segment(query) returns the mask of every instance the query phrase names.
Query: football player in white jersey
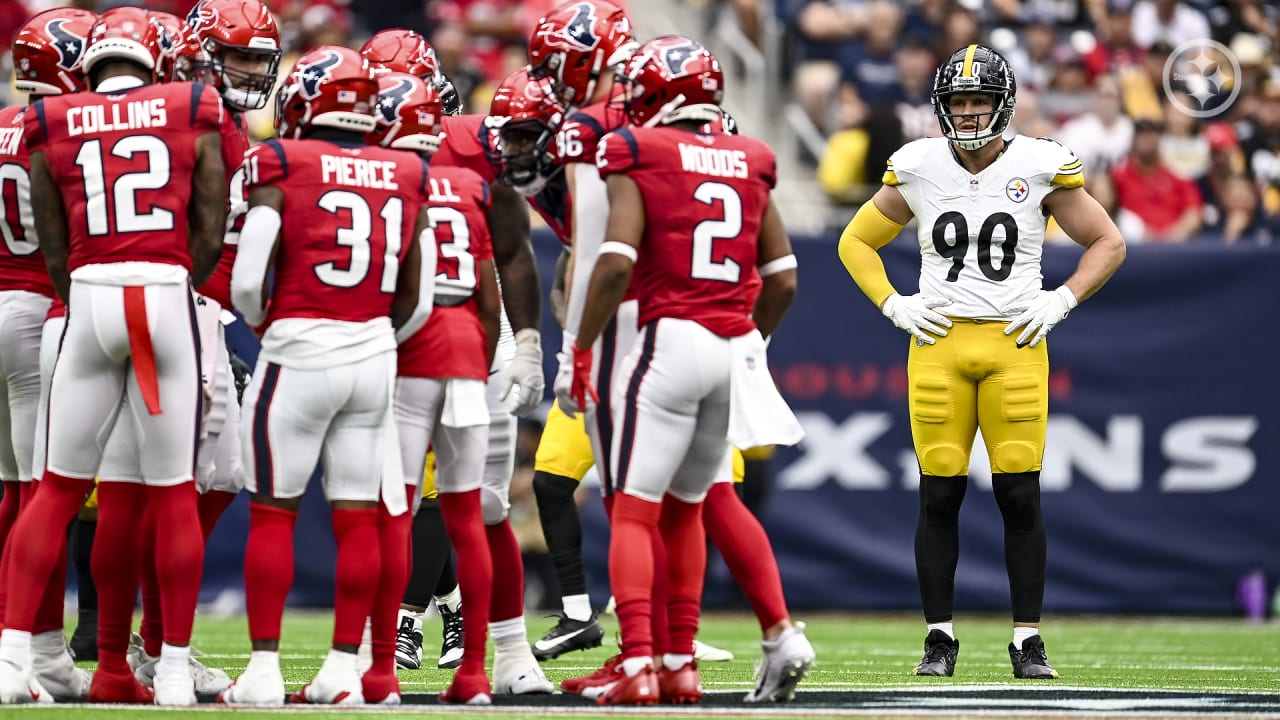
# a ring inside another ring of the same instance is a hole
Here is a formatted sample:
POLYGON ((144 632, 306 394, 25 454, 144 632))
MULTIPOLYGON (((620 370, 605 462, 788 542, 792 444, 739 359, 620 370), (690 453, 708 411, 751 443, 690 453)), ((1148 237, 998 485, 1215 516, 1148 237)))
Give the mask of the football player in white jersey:
POLYGON ((958 555, 958 514, 965 494, 971 447, 979 427, 989 452, 995 497, 1003 516, 1014 629, 1009 651, 1015 678, 1057 678, 1038 633, 1045 582, 1046 536, 1041 512, 1039 480, 1048 412, 1048 363, 1046 334, 1109 279, 1125 258, 1125 242, 1104 209, 1084 190, 1082 164, 1069 149, 1050 139, 1006 134, 1014 112, 1016 83, 1006 60, 989 47, 970 45, 955 52, 937 71, 931 100, 944 137, 909 142, 892 156, 879 191, 861 207, 840 238, 839 253, 852 278, 888 319, 914 337, 908 356, 909 408, 915 451, 921 470, 921 509, 915 536, 917 572, 928 631, 924 656, 913 674, 952 676, 959 645, 952 628, 954 579, 958 555), (878 252, 914 217, 922 259, 918 294, 902 295, 890 284, 878 252), (1041 256, 1047 219, 1052 215, 1071 238, 1086 248, 1074 273, 1058 288, 1042 290, 1041 256))

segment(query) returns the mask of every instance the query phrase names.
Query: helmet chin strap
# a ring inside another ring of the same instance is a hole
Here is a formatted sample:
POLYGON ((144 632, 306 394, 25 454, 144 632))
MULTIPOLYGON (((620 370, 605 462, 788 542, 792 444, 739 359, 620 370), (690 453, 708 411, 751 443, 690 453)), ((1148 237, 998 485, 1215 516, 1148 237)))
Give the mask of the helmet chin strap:
MULTIPOLYGON (((698 103, 675 108, 660 119, 661 124, 669 124, 684 121, 712 122, 721 117, 721 110, 719 106, 709 103, 698 103)), ((674 102, 683 102, 685 96, 681 95, 674 102)))

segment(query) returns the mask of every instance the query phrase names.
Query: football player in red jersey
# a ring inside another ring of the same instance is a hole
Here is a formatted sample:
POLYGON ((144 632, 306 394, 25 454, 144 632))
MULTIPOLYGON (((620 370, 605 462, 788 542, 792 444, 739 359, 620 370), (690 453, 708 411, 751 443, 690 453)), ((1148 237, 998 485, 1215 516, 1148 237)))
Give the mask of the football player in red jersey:
POLYGON ((255 146, 246 157, 249 209, 232 278, 233 303, 252 326, 266 326, 242 426, 252 517, 245 564, 246 600, 253 653, 246 671, 219 697, 230 704, 278 704, 285 691, 279 664, 280 627, 294 567, 293 532, 303 494, 318 459, 323 463, 323 486, 331 508, 338 549, 332 648, 314 679, 291 697, 296 702, 348 704, 364 702, 356 652, 379 586, 381 559, 378 517, 380 500, 392 517, 407 512, 394 431, 393 403, 397 335, 408 337, 423 325, 429 314, 436 258, 426 212, 428 182, 426 162, 412 153, 366 146, 365 134, 373 129, 379 86, 368 61, 351 49, 324 45, 300 57, 278 94, 276 125, 279 138, 255 146))
POLYGON ((420 33, 409 29, 393 28, 379 31, 363 44, 360 51, 374 66, 375 71, 390 71, 405 72, 416 76, 434 86, 441 99, 445 115, 454 116, 462 114, 462 103, 459 93, 440 68, 438 58, 433 48, 420 33))
MULTIPOLYGON (((524 616, 524 575, 520 549, 508 519, 508 496, 514 465, 515 416, 529 414, 542 399, 544 388, 540 334, 537 328, 540 316, 539 284, 529 234, 528 214, 520 194, 499 184, 492 184, 489 216, 502 220, 489 226, 503 300, 502 327, 498 347, 485 389, 490 421, 484 476, 480 494, 482 512, 492 558, 495 589, 489 617, 489 631, 495 643, 494 690, 516 694, 551 692, 555 688, 547 681, 529 647, 524 616)), ((485 115, 445 116, 443 142, 431 160, 434 167, 466 167, 491 184, 497 173, 489 158, 490 129, 485 126, 485 115)))
MULTIPOLYGON (((64 306, 58 301, 57 321, 50 322, 50 341, 42 345, 42 329, 52 310, 53 288, 39 247, 30 204, 29 159, 23 136, 26 108, 18 104, 0 110, 0 162, 4 170, 0 177, 0 221, 5 241, 0 257, 0 389, 0 476, 5 484, 4 496, 0 506, 0 554, 24 499, 28 499, 38 486, 32 482, 44 469, 44 403, 47 399, 47 381, 61 332, 64 306), (41 375, 45 348, 48 352, 47 374, 41 375)), ((42 97, 82 91, 85 83, 79 66, 88 36, 97 14, 79 9, 53 9, 34 16, 16 34, 13 49, 16 88, 29 94, 32 102, 42 97)), ((88 693, 90 675, 74 667, 63 632, 62 612, 66 556, 60 557, 36 618, 31 642, 36 680, 58 700, 80 700, 88 693)), ((76 632, 96 654, 96 594, 85 555, 77 570, 82 610, 76 632)), ((3 611, 7 558, 0 560, 0 616, 3 611)), ((76 542, 93 538, 79 521, 73 525, 76 542)))
MULTIPOLYGON (((459 580, 469 608, 463 619, 465 648, 460 668, 441 699, 447 702, 487 704, 493 691, 485 672, 486 632, 494 570, 482 517, 480 494, 484 471, 489 418, 484 396, 498 338, 499 295, 489 236, 490 220, 489 184, 467 168, 435 165, 430 176, 429 215, 438 250, 433 312, 427 325, 400 344, 395 406, 404 478, 411 500, 419 497, 428 445, 435 443, 437 464, 436 485, 450 541, 459 554, 459 580)), ((440 148, 443 106, 436 88, 407 72, 380 75, 379 123, 369 140, 384 147, 416 151, 427 158, 440 148)), ((379 589, 386 606, 374 614, 374 668, 364 676, 367 700, 373 673, 394 683, 392 610, 405 585, 403 576, 398 586, 379 589)), ((408 527, 395 541, 405 547, 408 527)), ((396 569, 407 570, 407 562, 399 562, 396 569)), ((384 556, 384 577, 390 566, 384 556)))
MULTIPOLYGON (((229 211, 223 251, 212 277, 199 288, 196 303, 202 350, 202 380, 209 400, 200 441, 196 478, 201 529, 205 540, 244 484, 239 437, 240 408, 222 321, 231 319, 230 279, 247 204, 243 158, 250 144, 242 113, 264 106, 275 77, 281 52, 279 31, 269 10, 257 0, 204 0, 193 7, 184 23, 165 13, 151 12, 166 30, 159 71, 162 82, 198 80, 217 88, 228 113, 222 128, 222 148, 229 186, 229 211)), ((139 634, 141 643, 133 646, 130 657, 136 676, 150 687, 164 634, 155 572, 142 573, 143 615, 139 634)), ((130 427, 117 427, 108 443, 109 459, 100 473, 104 477, 136 475, 136 463, 118 463, 114 459, 131 457, 129 450, 137 445, 130 427)), ((231 683, 226 673, 193 660, 192 668, 198 694, 217 694, 231 683)), ((155 533, 144 534, 143 568, 153 568, 155 533)), ((147 528, 155 522, 148 512, 147 528)))
MULTIPOLYGON (((617 130, 601 141, 596 164, 608 187, 609 215, 606 235, 588 287, 582 324, 573 349, 571 392, 581 407, 596 392, 591 383, 592 346, 630 287, 638 298, 639 339, 623 361, 612 392, 614 432, 609 461, 616 494, 611 516, 610 573, 623 639, 622 675, 597 700, 602 704, 698 703, 702 689, 693 657, 706 557, 701 513, 703 501, 729 455, 731 442, 746 445, 798 442, 801 430, 769 378, 763 337, 775 331, 795 293, 795 258, 769 194, 776 180, 773 151, 755 139, 703 130, 720 115, 724 78, 718 62, 703 46, 685 37, 665 36, 641 45, 620 73, 629 128, 617 130), (650 592, 657 563, 649 540, 657 529, 666 547, 669 588, 666 607, 655 607, 650 592), (660 669, 651 668, 656 639, 651 633, 651 615, 666 613, 669 627, 660 669)), ((794 656, 784 642, 778 651, 797 677, 812 663, 812 651, 794 656)), ((804 639, 799 627, 787 637, 804 639)), ((764 672, 771 671, 767 645, 764 672)))
POLYGON ((100 590, 99 667, 88 694, 91 701, 151 702, 153 694, 134 679, 126 660, 132 611, 137 590, 138 525, 145 505, 155 507, 158 532, 166 539, 156 558, 167 620, 154 700, 162 704, 192 704, 195 700, 188 664, 190 632, 198 592, 202 555, 194 488, 195 445, 201 410, 199 350, 189 283, 203 281, 212 270, 221 247, 227 189, 219 135, 223 112, 215 91, 202 85, 155 86, 160 30, 140 8, 118 8, 104 14, 94 26, 82 62, 95 93, 45 98, 31 107, 25 129, 32 167, 32 204, 40 241, 55 289, 71 306, 89 310, 69 315, 50 392, 49 425, 60 430, 49 438, 42 488, 15 528, 25 539, 12 556, 5 632, 0 644, 0 700, 31 699, 39 690, 31 684, 28 636, 37 603, 62 546, 62 529, 88 493, 103 454, 97 438, 115 418, 121 393, 130 393, 132 419, 147 440, 139 447, 142 482, 104 482, 99 489, 100 514, 92 568, 100 590))

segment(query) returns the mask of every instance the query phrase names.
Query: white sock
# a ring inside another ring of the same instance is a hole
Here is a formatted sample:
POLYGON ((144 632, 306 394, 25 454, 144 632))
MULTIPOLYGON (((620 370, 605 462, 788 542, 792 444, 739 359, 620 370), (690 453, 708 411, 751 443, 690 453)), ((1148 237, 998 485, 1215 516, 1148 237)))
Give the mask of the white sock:
POLYGON ((180 672, 186 669, 189 663, 190 655, 190 646, 179 647, 164 643, 162 646, 160 656, 156 668, 157 672, 168 671, 176 671, 180 672))
POLYGON ((327 668, 331 668, 335 670, 356 672, 358 656, 357 653, 346 652, 331 648, 328 653, 320 670, 322 671, 327 668))
POLYGON ((668 653, 663 655, 663 664, 669 671, 676 671, 693 661, 693 656, 685 654, 674 654, 668 653))
POLYGON ((592 614, 589 596, 586 594, 563 596, 562 601, 564 613, 570 619, 582 622, 590 620, 592 614))
POLYGON ((260 672, 269 672, 275 674, 280 674, 280 662, 278 651, 252 651, 246 674, 250 668, 260 672))
POLYGON ((515 618, 489 623, 489 632, 495 646, 495 652, 529 650, 525 621, 523 615, 515 618))
POLYGON ((442 596, 435 596, 436 605, 442 605, 446 607, 452 612, 457 612, 462 600, 459 586, 455 586, 453 590, 442 596))
POLYGON ((648 657, 627 657, 622 662, 622 667, 627 677, 633 677, 647 667, 652 667, 652 658, 648 657))
POLYGON ((31 640, 32 636, 30 632, 11 629, 4 629, 0 634, 0 661, 8 662, 22 671, 30 671, 33 666, 33 659, 31 649, 31 640))
POLYGON ((1024 641, 1039 634, 1037 627, 1029 627, 1015 626, 1013 629, 1013 640, 1012 642, 1016 649, 1021 650, 1024 641))
POLYGON ((949 622, 935 623, 931 623, 927 624, 927 629, 930 631, 937 630, 941 630, 950 638, 954 640, 955 636, 953 630, 953 622, 947 621, 949 622))

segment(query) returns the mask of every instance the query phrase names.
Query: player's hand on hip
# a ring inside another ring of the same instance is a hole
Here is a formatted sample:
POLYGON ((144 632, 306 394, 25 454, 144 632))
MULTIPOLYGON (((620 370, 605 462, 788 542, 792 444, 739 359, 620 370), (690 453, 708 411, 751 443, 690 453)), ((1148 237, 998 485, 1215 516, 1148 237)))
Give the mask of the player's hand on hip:
POLYGON ((944 337, 948 334, 946 328, 952 327, 952 321, 934 310, 950 304, 951 300, 917 294, 905 296, 895 293, 885 300, 881 309, 883 315, 891 320, 895 326, 910 333, 920 343, 933 345, 938 337, 944 337))
POLYGON ((502 400, 508 412, 519 417, 526 416, 536 408, 541 401, 545 390, 545 382, 542 369, 542 354, 540 333, 532 328, 525 328, 516 333, 516 352, 506 369, 507 377, 502 400))
POLYGON ((1044 340, 1048 333, 1076 307, 1078 302, 1075 296, 1067 286, 1063 285, 1053 291, 1040 290, 1033 294, 1017 300, 1001 309, 1004 314, 1014 316, 1003 332, 1008 335, 1024 327, 1016 342, 1019 347, 1029 345, 1034 347, 1044 340))

